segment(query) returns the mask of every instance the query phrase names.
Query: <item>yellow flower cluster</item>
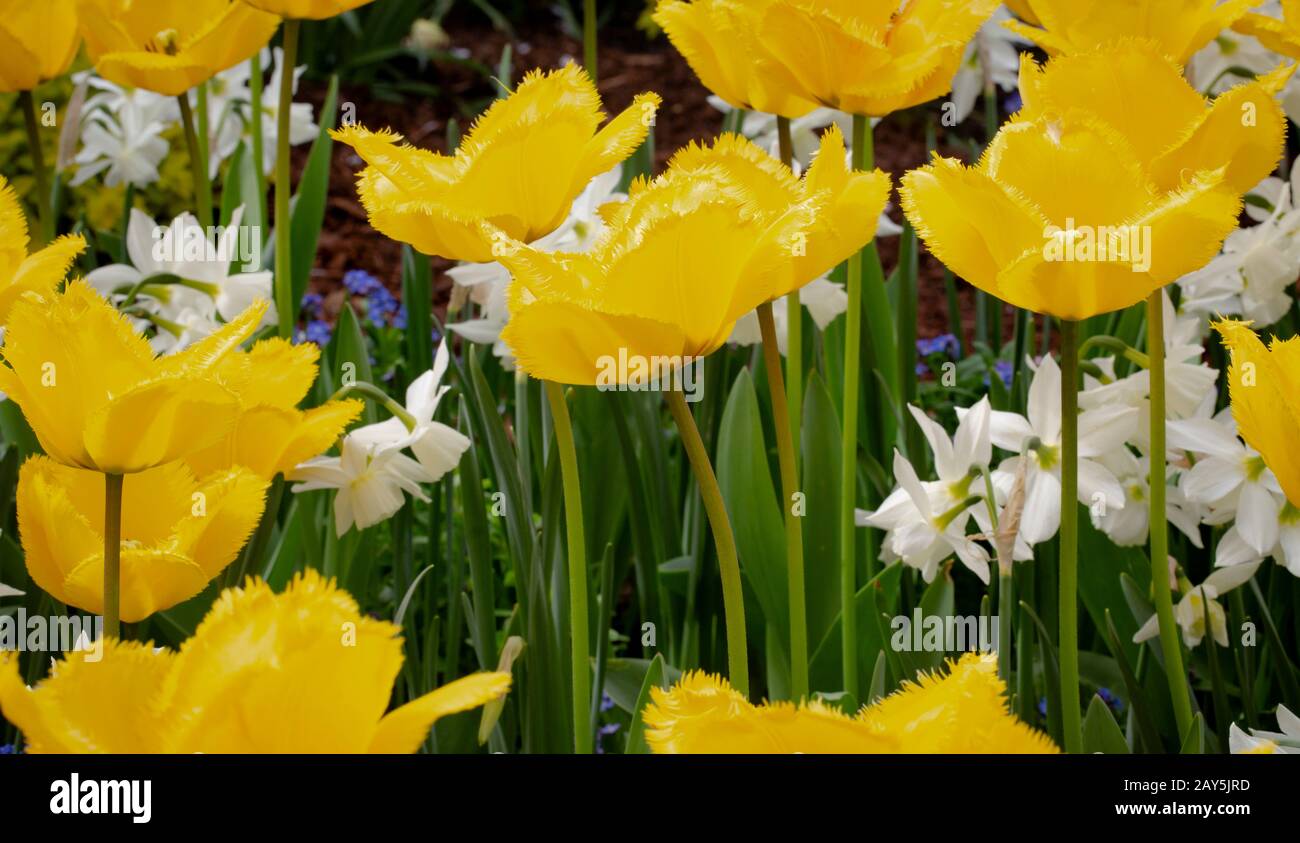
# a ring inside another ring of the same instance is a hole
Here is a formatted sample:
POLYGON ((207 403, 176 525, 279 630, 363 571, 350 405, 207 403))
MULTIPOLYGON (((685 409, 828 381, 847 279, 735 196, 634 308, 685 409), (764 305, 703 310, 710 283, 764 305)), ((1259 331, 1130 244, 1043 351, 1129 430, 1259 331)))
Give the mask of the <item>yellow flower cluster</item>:
POLYGON ((1050 738, 1018 721, 1007 708, 1004 682, 997 676, 996 657, 972 652, 950 663, 947 675, 925 675, 851 717, 820 702, 753 705, 724 680, 698 672, 688 674, 669 691, 652 687, 652 701, 643 713, 647 741, 654 752, 667 754, 916 753, 989 753, 1034 754, 1058 752, 1050 738))

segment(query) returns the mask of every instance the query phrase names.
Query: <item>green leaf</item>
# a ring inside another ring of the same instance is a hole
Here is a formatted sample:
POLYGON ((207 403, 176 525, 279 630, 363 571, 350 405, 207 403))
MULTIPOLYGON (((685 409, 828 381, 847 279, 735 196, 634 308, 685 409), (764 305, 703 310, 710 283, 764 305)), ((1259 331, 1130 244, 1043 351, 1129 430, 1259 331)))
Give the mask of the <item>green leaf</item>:
POLYGON ((431 368, 433 360, 432 324, 431 316, 432 300, 432 271, 429 257, 418 253, 404 243, 402 251, 402 300, 405 305, 407 317, 407 326, 404 334, 407 368, 412 380, 431 368))
POLYGON ((806 509, 803 527, 808 634, 809 641, 820 642, 841 611, 839 534, 840 424, 833 400, 821 375, 814 370, 807 383, 803 412, 801 473, 806 509))
MULTIPOLYGON (((875 618, 878 614, 877 600, 891 612, 897 604, 903 566, 895 564, 885 568, 859 590, 855 598, 859 642, 858 649, 860 676, 873 676, 879 655, 894 653, 875 618)), ((833 623, 814 650, 810 662, 810 686, 824 690, 838 688, 842 683, 842 646, 841 617, 838 612, 833 623)))
MULTIPOLYGON (((358 319, 350 304, 345 302, 340 312, 334 335, 331 340, 331 358, 337 370, 333 373, 339 386, 350 382, 374 382, 366 340, 358 319)), ((378 414, 373 402, 367 400, 363 418, 367 424, 377 421, 378 414)))
POLYGON ((789 657, 788 591, 782 513, 772 481, 754 385, 748 369, 742 369, 729 395, 723 415, 716 457, 718 479, 736 537, 740 566, 759 603, 763 617, 775 632, 781 653, 789 657))
POLYGON ((1202 712, 1197 712, 1194 717, 1192 723, 1182 741, 1180 754, 1205 754, 1205 724, 1202 712))
MULTIPOLYGON (((637 704, 648 673, 654 660, 650 659, 610 658, 606 667, 605 692, 617 706, 630 714, 638 712, 637 704)), ((681 677, 681 671, 665 664, 659 686, 666 687, 675 684, 681 677)))
POLYGON ((1124 737, 1109 708, 1099 696, 1094 696, 1089 705, 1083 723, 1083 748, 1086 753, 1118 754, 1129 754, 1130 750, 1124 737))
MULTIPOLYGON (((304 295, 315 259, 320 232, 323 225, 329 186, 333 141, 328 132, 335 124, 338 93, 338 78, 331 77, 328 93, 319 115, 320 132, 311 149, 294 198, 291 213, 293 303, 296 310, 304 295)), ((288 315, 281 314, 280 318, 296 319, 296 313, 288 315)))
POLYGON ((650 699, 651 688, 656 687, 667 688, 664 680, 666 668, 662 655, 656 654, 648 667, 634 706, 625 750, 625 754, 645 754, 649 752, 645 741, 642 715, 650 699))

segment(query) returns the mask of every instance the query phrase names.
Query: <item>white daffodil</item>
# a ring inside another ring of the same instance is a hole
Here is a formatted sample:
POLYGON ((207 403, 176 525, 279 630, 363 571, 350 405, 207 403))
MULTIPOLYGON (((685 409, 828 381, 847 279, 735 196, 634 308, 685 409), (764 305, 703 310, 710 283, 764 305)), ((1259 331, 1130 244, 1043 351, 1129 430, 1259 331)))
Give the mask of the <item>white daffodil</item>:
MULTIPOLYGON (((1204 94, 1217 95, 1242 82, 1244 76, 1260 76, 1291 60, 1266 48, 1254 37, 1238 33, 1230 29, 1224 29, 1205 47, 1194 56, 1189 64, 1189 74, 1194 86, 1204 94)), ((1300 83, 1293 77, 1282 92, 1280 100, 1285 112, 1292 121, 1300 124, 1300 83)), ((1255 13, 1279 19, 1283 17, 1281 0, 1267 0, 1251 10, 1255 13)))
POLYGON ((886 561, 901 560, 904 564, 919 569, 926 583, 934 580, 940 564, 954 554, 985 583, 989 582, 989 558, 987 550, 966 534, 974 502, 983 505, 983 501, 965 500, 945 509, 941 509, 947 502, 947 492, 943 483, 922 484, 910 462, 896 450, 892 469, 900 488, 875 512, 858 512, 858 524, 887 530, 881 558, 886 561))
POLYGON ((1260 558, 1271 553, 1279 543, 1282 493, 1277 480, 1260 455, 1239 439, 1230 412, 1226 411, 1212 419, 1198 418, 1169 422, 1168 439, 1171 448, 1188 452, 1198 457, 1191 468, 1181 476, 1179 487, 1188 500, 1210 507, 1207 523, 1225 523, 1235 516, 1237 522, 1219 542, 1216 565, 1238 564, 1260 558), (1241 558, 1238 540, 1254 551, 1253 559, 1241 558))
MULTIPOLYGON (((818 328, 824 331, 833 320, 848 309, 848 296, 842 284, 834 282, 823 276, 800 289, 800 305, 806 309, 818 328)), ((761 343, 761 330, 756 311, 751 311, 737 321, 728 340, 732 344, 749 346, 761 343)), ((773 319, 780 353, 786 356, 788 341, 788 301, 783 295, 772 302, 773 319)))
MULTIPOLYGON (((251 243, 240 239, 249 236, 241 225, 242 207, 233 212, 229 226, 207 233, 192 214, 182 214, 169 226, 160 226, 141 210, 132 208, 127 230, 126 247, 130 264, 115 264, 95 269, 86 280, 108 299, 122 305, 128 297, 145 310, 146 318, 158 328, 157 351, 181 350, 191 340, 208 334, 220 327, 216 319, 232 320, 257 299, 272 300, 272 272, 233 272, 231 268, 247 253, 260 260, 260 246, 253 237, 251 243), (175 328, 183 325, 185 334, 175 328)), ((273 304, 262 321, 263 326, 277 324, 273 304)))
MULTIPOLYGON (((1162 292, 1165 327, 1166 418, 1171 420, 1193 417, 1217 397, 1217 384, 1219 372, 1203 362, 1204 352, 1203 340, 1206 322, 1201 316, 1193 314, 1176 314, 1168 294, 1162 292)), ((1115 378, 1115 358, 1104 357, 1088 360, 1102 370, 1102 379, 1085 374, 1084 388, 1079 397, 1081 409, 1090 410, 1119 405, 1136 407, 1140 413, 1132 443, 1146 451, 1149 445, 1149 415, 1150 371, 1144 367, 1124 378, 1115 378)))
POLYGON ((1183 277, 1178 283, 1183 292, 1182 307, 1187 312, 1216 316, 1240 315, 1263 326, 1274 324, 1288 312, 1292 301, 1291 290, 1300 272, 1300 212, 1292 209, 1292 189, 1290 184, 1275 185, 1267 182, 1258 189, 1273 206, 1273 211, 1258 224, 1232 232, 1225 240, 1222 253, 1202 269, 1183 277))
POLYGON ((19 590, 0 582, 0 598, 11 597, 17 597, 24 596, 25 592, 19 590))
POLYGON ((382 422, 365 426, 350 433, 348 437, 375 452, 410 449, 430 480, 435 481, 456 467, 465 451, 470 447, 470 440, 458 431, 433 419, 439 403, 449 388, 441 383, 449 364, 449 352, 444 339, 437 351, 433 367, 410 384, 406 392, 405 419, 394 416, 382 422))
MULTIPOLYGON (((1251 564, 1271 557, 1294 575, 1300 577, 1300 511, 1284 499, 1279 501, 1279 511, 1277 519, 1277 541, 1270 551, 1261 552, 1247 539, 1240 522, 1235 523, 1223 533, 1216 548, 1215 566, 1221 567, 1251 564)), ((1258 535, 1258 527, 1247 526, 1246 529, 1253 538, 1258 535)))
POLYGON ((1028 42, 1004 27, 1003 22, 1013 18, 1005 7, 999 7, 991 18, 983 24, 967 47, 960 66, 953 80, 951 100, 953 104, 956 123, 961 123, 972 113, 977 97, 982 93, 991 92, 996 88, 1007 92, 1017 90, 1020 62, 1020 47, 1028 42))
POLYGON ((81 110, 80 125, 81 148, 73 160, 78 169, 68 184, 74 188, 102 174, 106 186, 131 185, 144 188, 160 179, 159 166, 168 153, 170 145, 161 135, 179 119, 179 108, 174 100, 140 89, 126 90, 93 75, 76 77, 78 83, 84 80, 97 91, 87 99, 81 110))
MULTIPOLYGON (((501 359, 504 368, 514 369, 513 355, 500 337, 509 319, 507 294, 510 278, 510 272, 499 262, 485 263, 463 263, 447 271, 454 284, 451 307, 452 312, 458 311, 468 299, 480 307, 479 318, 448 324, 446 328, 471 342, 493 345, 494 355, 501 359)), ((622 178, 622 165, 594 178, 574 202, 566 219, 556 230, 531 244, 534 249, 545 252, 586 252, 606 228, 598 209, 609 203, 625 201, 627 196, 616 191, 622 178)))
POLYGON ((430 480, 421 465, 397 449, 387 449, 375 452, 351 436, 345 436, 339 457, 318 457, 300 465, 287 475, 287 479, 298 482, 291 488, 295 493, 332 489, 336 491, 333 507, 335 519, 336 534, 341 537, 355 525, 360 531, 390 518, 401 509, 405 501, 404 492, 425 503, 430 500, 419 485, 430 480))
MULTIPOLYGON (((1211 635, 1218 645, 1224 647, 1229 646, 1225 612, 1217 599, 1232 590, 1248 582, 1260 566, 1256 563, 1225 568, 1219 568, 1212 572, 1200 586, 1185 588, 1186 592, 1175 608, 1174 612, 1176 621, 1181 628, 1184 641, 1190 649, 1199 646, 1206 633, 1206 622, 1208 614, 1211 635)), ((1159 635, 1158 616, 1154 614, 1133 636, 1133 642, 1140 643, 1159 635)))
MULTIPOLYGON (((1113 510, 1101 503, 1090 507, 1090 515, 1093 525, 1105 533, 1117 546, 1144 546, 1148 540, 1150 499, 1149 470, 1150 462, 1148 457, 1137 457, 1124 446, 1100 457, 1099 461, 1113 473, 1125 494, 1125 504, 1120 510, 1113 510)), ((1203 547, 1199 527, 1199 508, 1187 502, 1178 486, 1166 486, 1166 509, 1168 521, 1186 535, 1195 547, 1203 547)))
POLYGON ((1280 732, 1273 732, 1251 729, 1249 735, 1234 723, 1230 726, 1229 745, 1232 754, 1300 754, 1300 718, 1283 705, 1278 704, 1276 716, 1280 732))
MULTIPOLYGON (((1061 460, 1060 371, 1052 356, 1046 356, 1038 367, 1029 388, 1027 416, 1001 411, 991 412, 990 433, 993 445, 1019 455, 1005 460, 999 469, 1014 477, 1022 460, 1027 460, 1025 505, 1021 520, 1021 534, 1031 546, 1051 538, 1059 529, 1061 510, 1060 464, 1061 460)), ((1130 406, 1109 406, 1081 412, 1077 420, 1079 502, 1091 506, 1104 504, 1108 509, 1118 510, 1124 507, 1125 494, 1114 474, 1096 459, 1124 446, 1136 433, 1138 410, 1130 406)))

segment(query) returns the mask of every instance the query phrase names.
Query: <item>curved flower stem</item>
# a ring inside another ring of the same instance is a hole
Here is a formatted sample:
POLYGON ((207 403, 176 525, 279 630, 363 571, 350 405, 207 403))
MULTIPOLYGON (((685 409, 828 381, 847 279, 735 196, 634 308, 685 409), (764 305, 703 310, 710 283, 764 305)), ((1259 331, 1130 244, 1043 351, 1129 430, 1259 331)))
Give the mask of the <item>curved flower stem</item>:
POLYGON ((1061 420, 1062 434, 1059 600, 1059 641, 1062 708, 1065 748, 1068 753, 1082 752, 1082 731, 1079 680, 1077 576, 1078 549, 1078 323, 1072 320, 1061 319, 1061 420))
POLYGON ((275 186, 275 253, 274 295, 280 337, 290 338, 297 321, 297 308, 294 303, 291 251, 290 198, 292 193, 289 142, 289 126, 293 95, 294 69, 296 63, 301 23, 297 20, 284 20, 281 76, 277 116, 275 186))
POLYGON ((355 393, 371 400, 381 405, 401 421, 408 431, 414 431, 418 421, 403 406, 381 389, 367 382, 357 382, 340 388, 330 397, 330 401, 340 400, 355 393))
POLYGON ((24 114, 29 151, 36 183, 38 220, 39 225, 33 233, 34 246, 42 246, 53 238, 55 229, 51 205, 51 192, 41 144, 39 123, 32 91, 21 91, 18 97, 24 114))
POLYGON ((545 388, 553 420, 561 469, 567 534, 573 722, 576 754, 591 754, 593 741, 590 713, 591 691, 586 550, 580 482, 572 426, 563 385, 546 380, 545 388))
MULTIPOLYGON (((856 528, 854 514, 857 486, 857 455, 859 368, 862 308, 863 252, 858 252, 849 258, 846 282, 848 296, 844 348, 844 389, 841 452, 842 469, 840 495, 840 515, 842 670, 844 690, 858 698, 857 628, 856 609, 856 528)), ((867 160, 870 125, 866 116, 855 115, 853 119, 852 158, 854 169, 862 169, 867 160)))
POLYGON ((120 579, 121 523, 124 476, 120 474, 105 474, 104 557, 104 637, 120 638, 120 579))
POLYGON ((996 506, 996 497, 991 474, 986 466, 981 470, 985 491, 984 498, 990 518, 991 534, 996 553, 999 572, 998 589, 998 630, 997 647, 999 674, 1008 687, 1012 688, 1011 663, 1011 649, 1012 633, 1011 616, 1013 608, 1014 537, 1004 538, 996 506))
POLYGON ((783 504, 787 549, 788 594, 789 598, 792 696, 796 701, 806 697, 809 691, 809 679, 804 560, 801 517, 794 512, 794 499, 799 490, 798 470, 795 460, 795 448, 790 419, 781 409, 787 406, 772 306, 771 302, 765 302, 757 308, 760 326, 775 428, 783 495, 783 504))
POLYGON ((583 40, 584 44, 584 65, 593 83, 597 81, 598 75, 597 60, 598 62, 597 31, 597 13, 596 0, 584 0, 583 40))
POLYGON ((1147 299, 1148 332, 1147 336, 1150 379, 1150 441, 1149 512, 1152 576, 1152 591, 1158 617, 1159 632, 1167 680, 1180 737, 1185 736, 1191 727, 1192 713, 1177 624, 1174 615, 1170 583, 1167 575, 1168 541, 1165 464, 1166 444, 1166 376, 1162 293, 1158 290, 1147 299))
MULTIPOLYGON (((194 182, 194 197, 196 205, 196 216, 205 230, 209 230, 213 224, 211 185, 208 175, 208 164, 198 137, 194 112, 189 102, 188 93, 183 93, 177 97, 181 113, 181 121, 191 161, 191 169, 194 182)), ((201 95, 200 100, 200 109, 205 108, 206 103, 201 95)))
MULTIPOLYGON (((803 401, 803 385, 804 363, 802 333, 802 312, 800 291, 796 289, 787 294, 787 368, 786 375, 790 426, 794 444, 794 463, 797 473, 800 455, 798 445, 801 440, 801 421, 803 401)), ((790 119, 778 116, 777 121, 779 150, 781 161, 793 170, 794 154, 790 119)))
POLYGON ((728 671, 730 684, 745 697, 749 696, 747 638, 746 633, 742 583, 735 541, 723 498, 706 449, 681 391, 673 390, 666 393, 667 404, 679 430, 685 452, 691 465, 714 536, 722 584, 728 656, 728 671))

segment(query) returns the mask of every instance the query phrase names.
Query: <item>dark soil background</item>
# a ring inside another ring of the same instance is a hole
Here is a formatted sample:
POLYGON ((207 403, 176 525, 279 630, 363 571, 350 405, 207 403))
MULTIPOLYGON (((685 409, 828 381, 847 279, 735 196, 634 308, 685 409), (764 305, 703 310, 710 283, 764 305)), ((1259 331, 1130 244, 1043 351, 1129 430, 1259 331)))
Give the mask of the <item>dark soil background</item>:
MULTIPOLYGON (((581 43, 567 33, 558 17, 543 12, 517 28, 513 39, 476 14, 451 15, 443 23, 458 61, 431 61, 422 69, 414 59, 398 59, 397 71, 439 88, 439 98, 407 97, 399 101, 376 98, 369 86, 340 83, 340 103, 355 103, 358 122, 372 128, 393 128, 414 145, 446 152, 449 121, 455 120, 461 133, 467 132, 475 114, 497 94, 494 80, 465 60, 496 70, 508 44, 513 54, 511 87, 533 68, 554 68, 582 55, 581 43)), ((652 38, 634 27, 631 14, 610 21, 600 32, 599 88, 608 114, 621 112, 639 92, 654 90, 664 99, 655 130, 656 166, 661 169, 675 150, 691 141, 710 141, 722 129, 722 115, 707 102, 708 94, 686 62, 663 35, 652 38)), ((353 184, 363 162, 346 146, 334 145, 330 194, 311 287, 324 298, 326 316, 332 321, 347 295, 341 281, 347 270, 363 269, 377 277, 395 294, 400 294, 401 245, 370 228, 353 184)), ((933 124, 941 154, 969 160, 983 136, 981 104, 965 124, 949 129, 938 123, 939 106, 933 103, 889 116, 875 130, 876 165, 898 180, 907 170, 925 163, 927 124, 933 124)), ((918 336, 926 339, 950 331, 942 267, 923 247, 920 256, 918 336)), ((451 279, 443 273, 453 263, 434 257, 434 306, 442 318, 451 288, 451 279)), ((974 308, 972 287, 958 282, 965 338, 973 337, 974 308)), ((299 96, 321 107, 327 86, 323 80, 304 79, 299 96)), ((899 237, 882 239, 879 246, 887 274, 895 267, 899 237)), ((294 150, 295 178, 307 159, 308 144, 294 150)), ((889 211, 895 221, 902 222, 896 192, 889 211)))

